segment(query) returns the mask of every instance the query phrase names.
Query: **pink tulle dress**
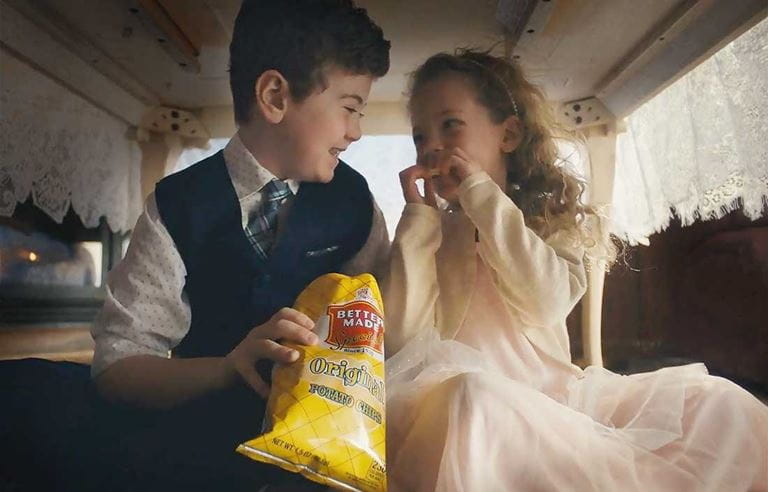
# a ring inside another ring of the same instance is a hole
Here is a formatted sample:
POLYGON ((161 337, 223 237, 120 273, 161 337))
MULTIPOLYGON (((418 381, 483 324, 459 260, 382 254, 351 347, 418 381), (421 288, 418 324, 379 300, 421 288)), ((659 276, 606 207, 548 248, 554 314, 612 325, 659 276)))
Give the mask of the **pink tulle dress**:
POLYGON ((439 340, 435 333, 421 333, 388 361, 388 468, 390 490, 397 491, 635 491, 725 491, 768 490, 768 408, 746 391, 724 379, 708 375, 703 364, 666 368, 654 372, 624 376, 597 367, 581 368, 558 361, 537 350, 514 324, 485 266, 478 255, 478 273, 466 319, 454 340, 439 340))

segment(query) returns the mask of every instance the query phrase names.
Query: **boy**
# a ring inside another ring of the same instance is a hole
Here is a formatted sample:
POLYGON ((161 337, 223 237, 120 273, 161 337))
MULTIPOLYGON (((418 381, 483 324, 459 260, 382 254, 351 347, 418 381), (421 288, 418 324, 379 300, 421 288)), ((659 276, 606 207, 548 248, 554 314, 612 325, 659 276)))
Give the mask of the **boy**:
POLYGON ((126 258, 111 272, 106 303, 92 330, 96 345, 92 374, 97 388, 106 399, 127 406, 165 410, 141 416, 141 430, 118 438, 121 458, 143 473, 161 463, 156 478, 173 466, 189 474, 187 482, 204 489, 211 474, 217 478, 216 487, 243 486, 252 490, 261 477, 248 470, 264 470, 234 453, 235 445, 258 434, 268 387, 263 362, 292 362, 298 355, 278 342, 317 343, 311 319, 289 308, 300 291, 317 276, 334 271, 354 274, 369 271, 376 274, 385 263, 389 243, 382 216, 362 177, 338 159, 338 154, 360 137, 359 121, 374 79, 383 76, 389 68, 389 43, 375 24, 349 0, 283 0, 270 2, 245 0, 238 15, 230 48, 230 79, 238 131, 223 151, 159 182, 135 228, 126 258), (248 475, 246 484, 232 478, 241 473, 248 475))

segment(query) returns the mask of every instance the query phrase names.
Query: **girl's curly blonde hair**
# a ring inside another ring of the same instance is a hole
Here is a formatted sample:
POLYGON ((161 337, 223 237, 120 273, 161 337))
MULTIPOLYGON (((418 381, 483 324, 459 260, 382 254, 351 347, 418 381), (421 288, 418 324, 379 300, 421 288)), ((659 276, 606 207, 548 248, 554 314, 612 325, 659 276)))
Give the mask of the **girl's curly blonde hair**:
MULTIPOLYGON (((587 217, 594 216, 599 224, 596 211, 582 201, 586 185, 584 181, 568 170, 556 144, 555 131, 558 139, 576 140, 557 125, 541 90, 527 80, 516 62, 483 51, 460 49, 453 54, 441 53, 432 56, 411 74, 410 89, 411 98, 425 84, 449 73, 463 74, 476 90, 479 102, 489 110, 492 121, 498 125, 511 116, 518 116, 523 128, 523 138, 516 150, 508 155, 506 193, 522 211, 527 225, 543 239, 557 232, 566 232, 588 250, 595 250, 596 243, 586 226, 587 217)), ((600 258, 611 262, 615 256, 615 247, 607 239, 600 258)))

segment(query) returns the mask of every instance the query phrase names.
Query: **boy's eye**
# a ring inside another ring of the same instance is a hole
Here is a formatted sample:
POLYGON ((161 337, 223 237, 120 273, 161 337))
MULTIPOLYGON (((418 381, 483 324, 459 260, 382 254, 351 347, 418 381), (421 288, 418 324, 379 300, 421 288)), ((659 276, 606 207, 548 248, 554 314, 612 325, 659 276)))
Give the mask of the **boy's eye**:
POLYGON ((356 114, 360 116, 361 118, 365 115, 362 112, 352 107, 345 107, 346 110, 351 114, 356 114))

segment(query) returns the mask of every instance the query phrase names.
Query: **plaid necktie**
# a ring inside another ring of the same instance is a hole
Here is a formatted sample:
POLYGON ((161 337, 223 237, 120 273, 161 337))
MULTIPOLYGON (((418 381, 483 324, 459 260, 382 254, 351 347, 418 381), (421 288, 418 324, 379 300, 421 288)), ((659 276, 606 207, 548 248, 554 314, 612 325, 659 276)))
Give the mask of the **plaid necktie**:
POLYGON ((282 181, 273 179, 263 187, 263 201, 258 212, 252 215, 246 228, 246 235, 257 253, 262 259, 266 260, 269 255, 270 250, 275 238, 275 234, 278 212, 279 207, 285 199, 293 194, 287 184, 282 181))

